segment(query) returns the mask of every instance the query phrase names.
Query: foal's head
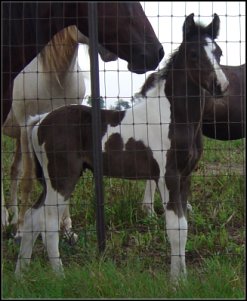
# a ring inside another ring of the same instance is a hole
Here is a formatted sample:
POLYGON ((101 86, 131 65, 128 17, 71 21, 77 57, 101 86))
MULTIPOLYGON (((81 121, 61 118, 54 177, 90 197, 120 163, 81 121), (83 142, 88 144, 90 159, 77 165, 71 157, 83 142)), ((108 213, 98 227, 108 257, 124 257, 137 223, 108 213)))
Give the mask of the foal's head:
POLYGON ((220 59, 222 55, 222 51, 215 41, 219 32, 220 20, 217 14, 214 14, 214 17, 211 23, 206 27, 199 24, 195 24, 194 19, 194 14, 190 14, 185 20, 183 27, 183 42, 180 47, 184 50, 185 66, 188 77, 197 85, 205 89, 211 94, 215 96, 220 96, 227 90, 229 83, 225 75, 220 66, 220 59))

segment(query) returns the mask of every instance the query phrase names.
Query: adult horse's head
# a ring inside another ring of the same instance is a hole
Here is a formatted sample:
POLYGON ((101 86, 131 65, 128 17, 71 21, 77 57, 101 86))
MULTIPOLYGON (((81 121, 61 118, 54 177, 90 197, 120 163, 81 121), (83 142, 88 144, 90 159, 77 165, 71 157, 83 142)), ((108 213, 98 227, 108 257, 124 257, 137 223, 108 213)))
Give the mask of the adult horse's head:
POLYGON ((156 68, 164 55, 164 51, 162 46, 157 38, 151 25, 142 8, 140 3, 136 2, 98 2, 98 17, 99 29, 98 33, 99 37, 99 42, 108 50, 109 50, 128 62, 128 69, 133 72, 141 74, 156 68))
POLYGON ((218 36, 220 24, 220 20, 217 14, 214 14, 214 17, 211 23, 206 27, 199 24, 195 24, 194 19, 194 14, 190 14, 186 19, 183 26, 183 44, 185 48, 186 66, 190 78, 197 84, 208 91, 211 95, 220 96, 227 90, 229 83, 220 65, 220 59, 222 52, 215 40, 218 36))
MULTIPOLYGON (((88 1, 53 1, 49 2, 45 1, 6 1, 3 4, 3 18, 2 59, 2 83, 3 115, 2 124, 6 119, 11 107, 13 82, 14 79, 17 75, 26 65, 30 63, 52 38, 54 35, 66 27, 73 25, 77 26, 80 32, 88 36, 88 1)), ((99 43, 108 51, 127 61, 129 70, 136 73, 144 73, 157 67, 164 55, 163 47, 158 40, 140 4, 135 2, 115 2, 108 1, 104 2, 98 2, 98 31, 99 43)), ((115 58, 111 56, 104 59, 109 61, 115 58)))

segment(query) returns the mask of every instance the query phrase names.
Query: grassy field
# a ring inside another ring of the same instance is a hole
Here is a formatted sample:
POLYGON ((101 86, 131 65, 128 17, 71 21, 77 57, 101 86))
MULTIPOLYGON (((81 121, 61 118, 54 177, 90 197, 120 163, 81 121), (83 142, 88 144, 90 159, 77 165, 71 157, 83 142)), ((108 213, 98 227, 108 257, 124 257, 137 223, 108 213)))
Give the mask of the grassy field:
MULTIPOLYGON (((46 253, 40 239, 35 245, 30 269, 23 279, 17 281, 14 276, 14 271, 19 248, 10 236, 11 227, 3 232, 2 249, 2 298, 227 298, 240 299, 245 297, 245 158, 245 140, 221 142, 205 138, 204 153, 197 170, 193 173, 190 200, 193 210, 188 217, 189 228, 186 249, 188 280, 179 284, 176 290, 169 280, 170 248, 164 230, 165 226, 162 206, 157 192, 155 198, 155 209, 158 217, 149 218, 141 209, 141 203, 144 191, 145 182, 104 179, 105 203, 105 217, 107 232, 106 251, 99 257, 95 227, 95 209, 93 195, 93 181, 91 173, 87 172, 79 182, 71 198, 71 210, 74 231, 80 236, 76 245, 70 246, 61 235, 60 250, 65 269, 66 279, 56 278, 50 269, 46 253)), ((9 197, 9 168, 14 147, 12 140, 4 137, 3 141, 4 193, 7 201, 9 197)), ((40 188, 36 184, 33 199, 37 199, 40 188)))

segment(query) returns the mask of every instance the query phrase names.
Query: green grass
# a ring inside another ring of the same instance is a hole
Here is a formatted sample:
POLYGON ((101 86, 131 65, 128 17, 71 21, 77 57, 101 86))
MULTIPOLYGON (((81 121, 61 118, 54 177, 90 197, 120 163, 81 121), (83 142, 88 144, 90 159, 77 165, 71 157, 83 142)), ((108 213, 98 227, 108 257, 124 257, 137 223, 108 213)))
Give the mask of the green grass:
POLYGON ((21 281, 14 279, 12 272, 6 271, 3 278, 3 297, 8 298, 119 298, 206 298, 244 298, 244 293, 242 289, 244 279, 239 277, 242 267, 228 264, 223 260, 215 259, 205 260, 200 268, 189 269, 188 274, 188 280, 182 281, 176 286, 169 282, 169 278, 166 272, 162 268, 153 269, 151 266, 147 267, 142 263, 140 259, 136 258, 134 262, 130 260, 125 264, 118 265, 114 262, 110 260, 102 259, 80 266, 75 263, 66 268, 66 279, 55 277, 49 268, 37 261, 21 281))
MULTIPOLYGON (((4 298, 166 298, 245 298, 245 272, 244 268, 245 258, 245 179, 243 175, 245 163, 244 151, 245 147, 244 140, 225 142, 205 139, 204 152, 197 169, 192 176, 191 194, 189 199, 194 211, 189 213, 188 220, 189 227, 186 251, 188 274, 188 282, 181 283, 176 291, 169 282, 170 247, 164 230, 165 224, 161 202, 157 192, 155 196, 155 209, 158 217, 150 218, 140 209, 145 186, 145 181, 128 181, 113 179, 104 179, 106 232, 107 236, 106 249, 102 258, 98 257, 97 236, 95 230, 95 212, 92 174, 88 171, 79 182, 71 198, 71 211, 74 231, 80 236, 76 245, 70 247, 61 236, 60 245, 60 252, 65 269, 66 279, 57 279, 51 271, 45 250, 40 239, 35 245, 30 269, 21 282, 14 279, 14 271, 19 248, 5 231, 2 244, 2 294, 4 298)), ((9 168, 11 161, 11 152, 14 148, 12 140, 4 137, 3 142, 3 150, 9 152, 3 154, 4 180, 4 195, 9 199, 9 168)), ((36 185, 32 197, 35 201, 41 189, 36 185)))

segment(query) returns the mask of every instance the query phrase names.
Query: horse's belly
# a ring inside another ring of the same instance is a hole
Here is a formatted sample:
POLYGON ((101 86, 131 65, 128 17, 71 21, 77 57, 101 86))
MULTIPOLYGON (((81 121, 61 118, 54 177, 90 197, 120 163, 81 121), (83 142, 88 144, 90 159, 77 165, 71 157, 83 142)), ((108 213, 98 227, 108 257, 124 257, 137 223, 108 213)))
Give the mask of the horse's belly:
POLYGON ((156 179, 159 177, 160 171, 157 161, 152 157, 145 151, 117 151, 109 153, 103 153, 103 173, 105 176, 121 178, 130 179, 156 179))

